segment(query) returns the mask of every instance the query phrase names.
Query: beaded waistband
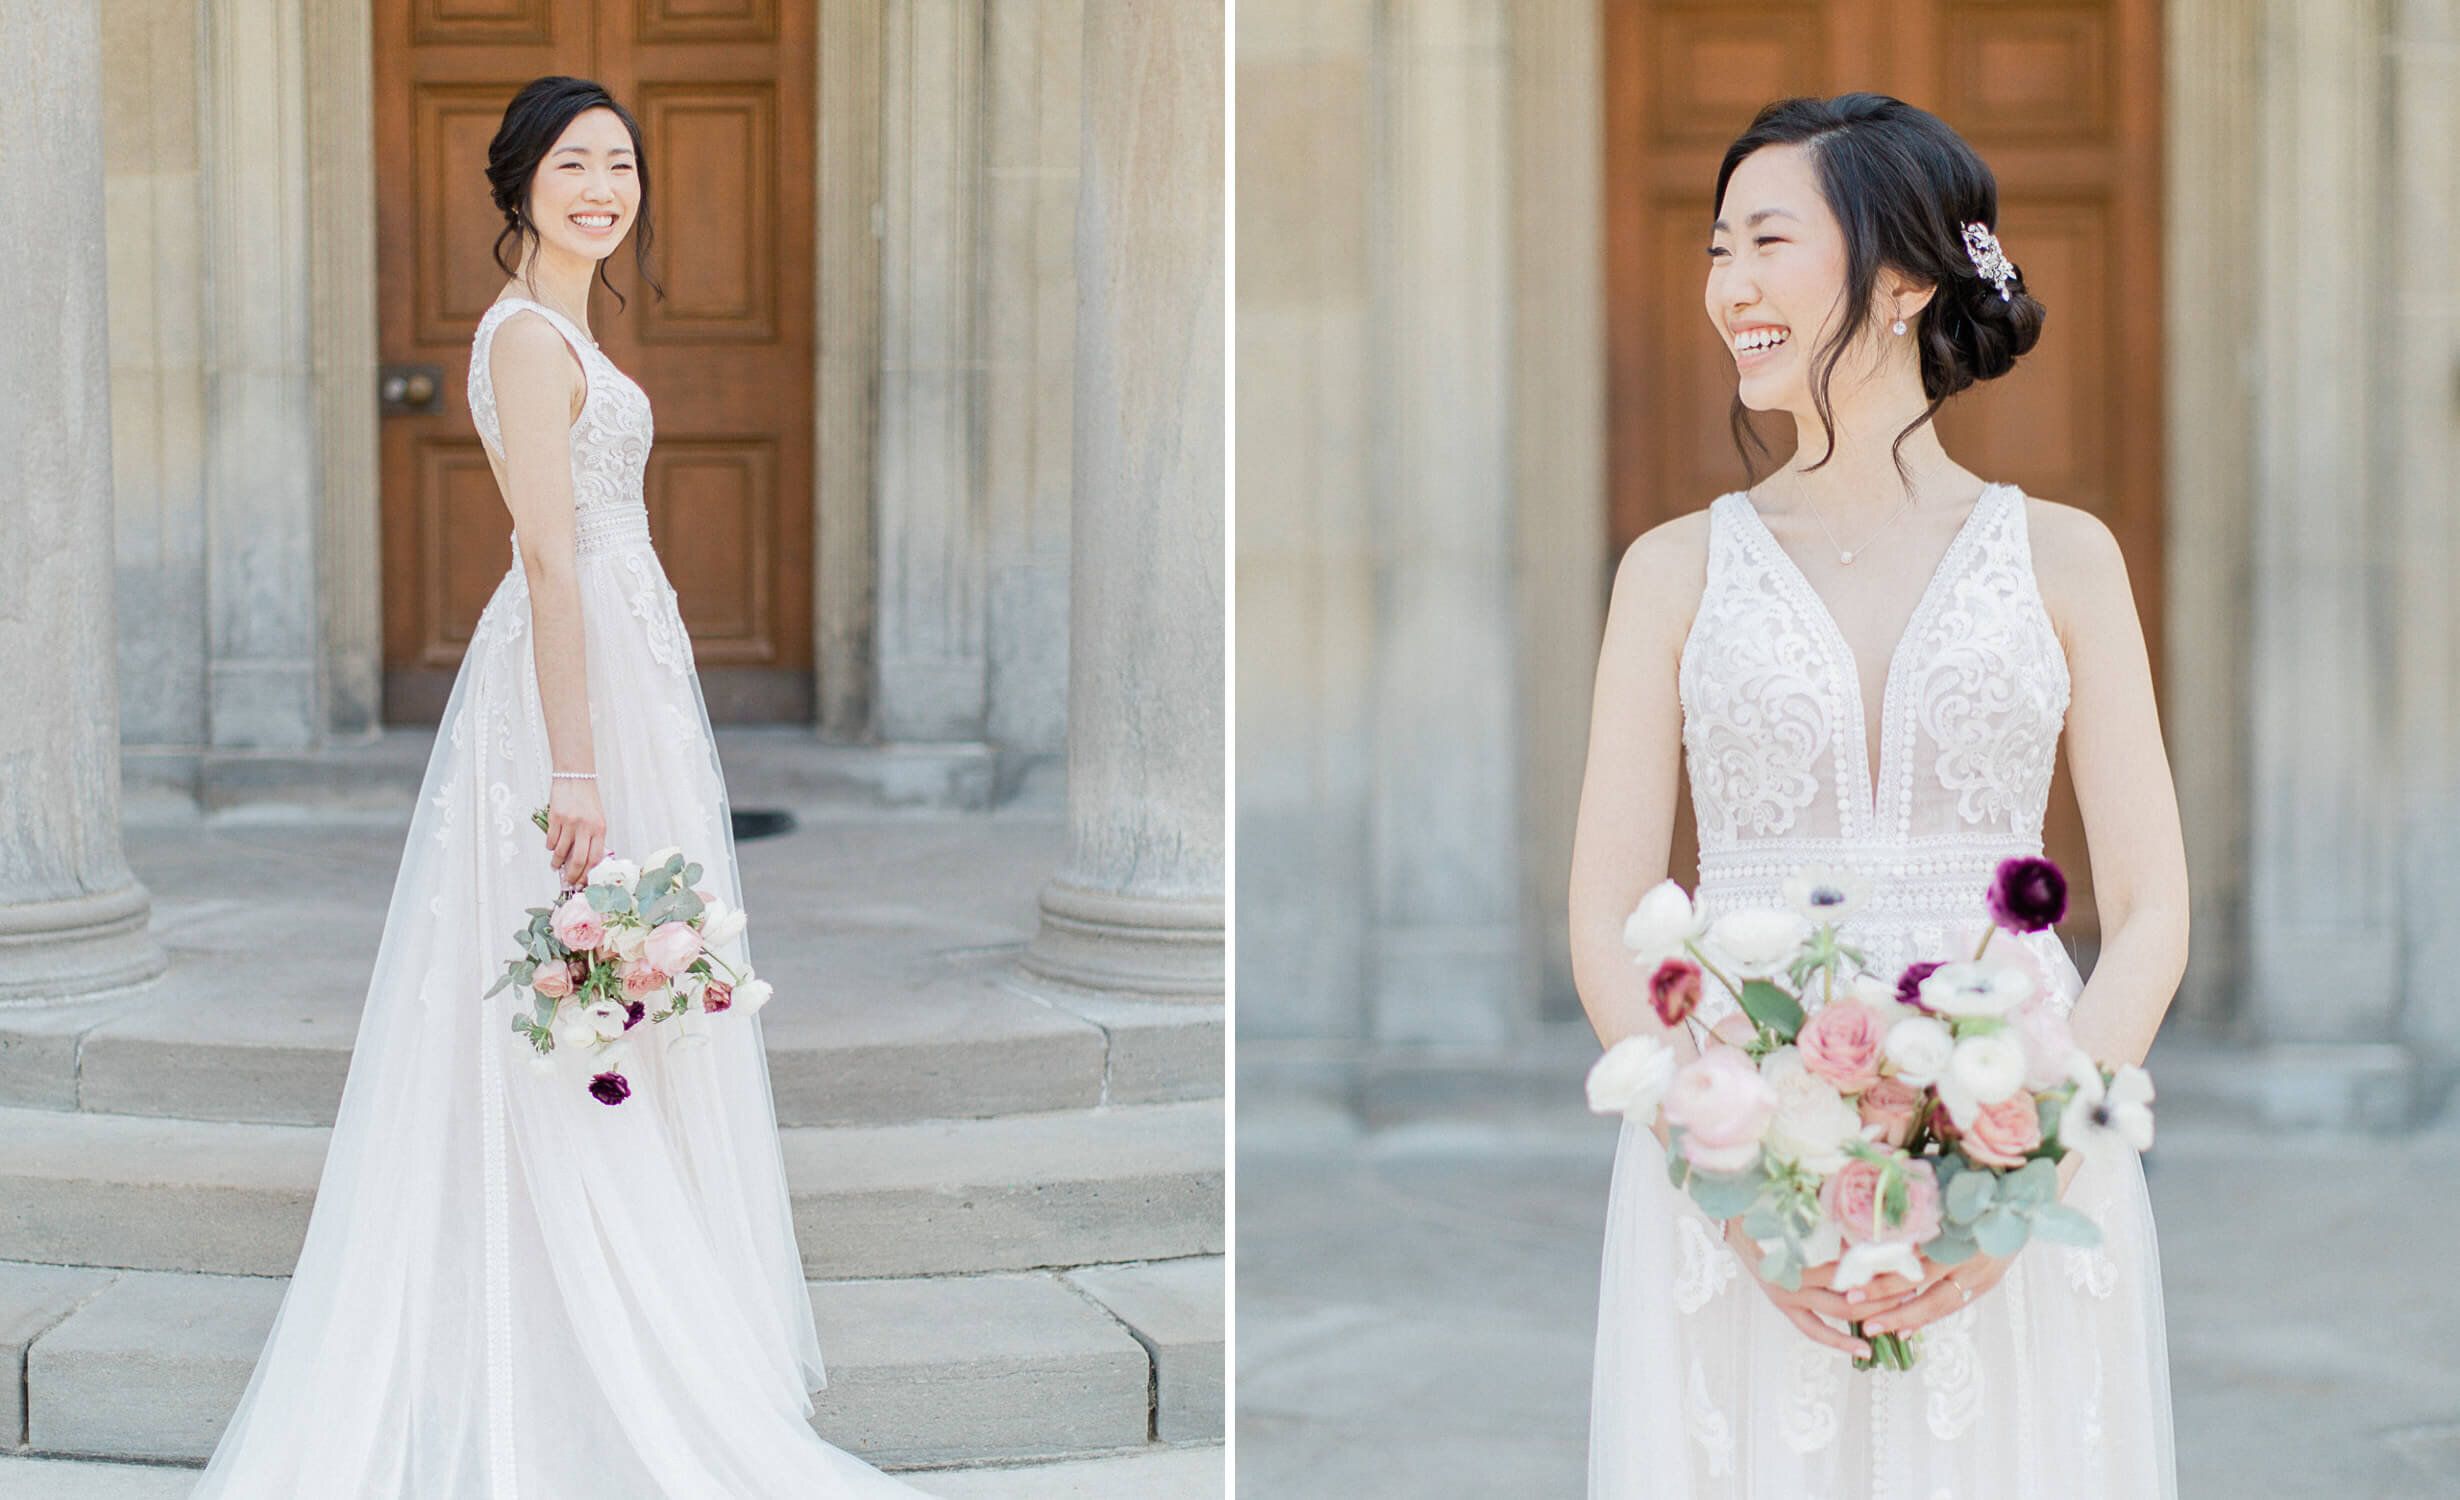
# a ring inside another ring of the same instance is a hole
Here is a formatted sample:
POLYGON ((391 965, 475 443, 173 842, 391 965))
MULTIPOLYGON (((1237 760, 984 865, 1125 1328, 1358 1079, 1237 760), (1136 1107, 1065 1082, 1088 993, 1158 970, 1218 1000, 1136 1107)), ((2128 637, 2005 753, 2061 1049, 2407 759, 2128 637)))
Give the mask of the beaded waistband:
MULTIPOLYGON (((651 536, 647 511, 643 505, 602 505, 575 510, 575 555, 585 555, 612 550, 624 546, 650 543, 651 536)), ((514 564, 519 565, 519 539, 516 528, 511 539, 514 564)))
POLYGON ((1961 917, 1985 909, 1988 888, 2001 861, 2018 855, 2040 856, 2040 845, 1909 844, 1880 849, 1823 847, 1826 840, 1787 840, 1778 845, 1701 852, 1698 898, 1716 913, 1757 906, 1783 906, 1782 883, 1805 865, 1839 866, 1858 872, 1871 884, 1865 918, 1911 920, 1961 917))

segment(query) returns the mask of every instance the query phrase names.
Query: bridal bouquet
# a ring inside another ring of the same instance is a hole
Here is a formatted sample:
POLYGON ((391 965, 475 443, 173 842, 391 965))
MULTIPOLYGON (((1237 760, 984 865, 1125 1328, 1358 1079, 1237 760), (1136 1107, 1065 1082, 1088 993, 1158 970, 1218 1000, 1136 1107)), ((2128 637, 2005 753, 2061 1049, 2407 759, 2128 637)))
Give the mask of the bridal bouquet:
MULTIPOLYGON (((510 986, 531 991, 534 1007, 514 1014, 510 1028, 533 1048, 532 1066, 551 1073, 558 1047, 589 1055, 591 1096, 608 1105, 621 1104, 632 1090, 622 1070, 630 1056, 637 1025, 674 1024, 678 1048, 706 1044, 707 1016, 733 1009, 755 1014, 770 997, 772 987, 747 965, 739 971, 712 951, 743 933, 746 915, 692 887, 703 869, 671 846, 650 855, 645 866, 609 854, 587 872, 582 885, 565 887, 555 906, 530 908, 530 921, 513 938, 522 955, 509 961, 487 997, 510 986)), ((540 807, 531 818, 545 831, 547 811, 540 807)))
MULTIPOLYGON (((1607 1051, 1587 1077, 1591 1109, 1669 1126, 1669 1174, 1709 1218, 1736 1219, 1762 1250, 1761 1276, 1794 1290, 1805 1268, 1834 1263, 1830 1287, 1845 1292, 1889 1271, 1918 1281, 1924 1260, 1946 1267, 1981 1253, 2010 1257, 2033 1238, 2083 1247, 2099 1243, 2099 1226, 2058 1200, 2058 1165, 2067 1153, 2149 1149, 2153 1087, 2141 1067, 2104 1068, 2076 1046, 2036 958, 2014 941, 1990 951, 1994 933, 2045 931, 2065 914, 2066 880, 2050 860, 2014 857, 1999 864, 1987 898, 1993 925, 1982 928, 1971 960, 1914 963, 1892 981, 1869 973, 1865 955, 1839 940, 1839 926, 1868 895, 1853 871, 1806 867, 1784 885, 1788 907, 1738 910, 1710 925, 1673 880, 1648 891, 1626 924, 1625 941, 1648 974, 1651 1005, 1669 1029, 1695 1021, 1705 976, 1723 987, 1741 1009, 1709 1029, 1699 1058, 1677 1068, 1675 1051, 1656 1035, 1631 1036, 1607 1051)), ((1855 1367, 1913 1368, 1919 1334, 1863 1335, 1874 1353, 1855 1367)))

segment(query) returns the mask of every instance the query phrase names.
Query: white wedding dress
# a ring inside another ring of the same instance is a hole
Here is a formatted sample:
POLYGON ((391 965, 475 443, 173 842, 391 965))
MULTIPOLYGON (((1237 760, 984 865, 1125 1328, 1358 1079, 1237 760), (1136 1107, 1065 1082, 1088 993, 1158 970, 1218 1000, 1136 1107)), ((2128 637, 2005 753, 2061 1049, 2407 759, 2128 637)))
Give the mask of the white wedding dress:
MULTIPOLYGON (((552 903, 558 885, 530 811, 547 802, 551 765, 533 659, 530 600, 516 559, 480 616, 442 718, 402 859, 303 1250, 260 1362, 197 1490, 195 1500, 884 1500, 918 1493, 823 1442, 806 1423, 824 1374, 795 1236, 758 1019, 739 1010, 708 1018, 708 1046, 675 1050, 661 1027, 625 1066, 634 1093, 616 1107, 592 1099, 580 1060, 536 1072, 510 1018, 528 999, 508 988, 485 1000, 531 907, 552 903)), ((703 865, 702 890, 741 904, 728 803, 687 636, 650 538, 642 484, 653 432, 648 397, 557 312, 512 298, 488 309, 473 338, 468 401, 483 441, 502 453, 488 359, 494 330, 525 310, 554 324, 581 360, 589 391, 570 433, 589 709, 610 849, 635 857, 672 843, 703 865)))
MULTIPOLYGON (((1927 1327, 1913 1372, 1855 1372, 1848 1356, 1810 1341, 1776 1312, 1710 1220, 1669 1184, 1662 1146, 1643 1124, 1624 1125, 1608 1211, 1593 1385, 1589 1493, 1593 1500, 2174 1500, 2171 1421, 2157 1253, 2141 1165, 2133 1158, 2080 1170, 2065 1198, 2104 1228, 2097 1249, 2031 1243, 1996 1288, 1927 1327)), ((2037 854, 2069 689, 2066 664, 2033 575, 2022 492, 1996 484, 1983 493, 1930 580, 1889 662, 1875 778, 1856 662, 1826 607, 1741 492, 1713 502, 1706 585, 1678 670, 1684 743, 1701 847, 1698 898, 1712 916, 1750 905, 1782 905, 1779 882, 1806 862, 1852 866, 1872 882, 1868 903, 1841 930, 1891 980, 1913 961, 1966 955, 1987 917, 1981 896, 2001 858, 2037 854)), ((2061 1005, 2072 1006, 2081 977, 2053 932, 2021 939, 2042 962, 2061 1005)), ((1710 1024, 1735 1007, 1712 983, 1701 1014, 1710 1024)))

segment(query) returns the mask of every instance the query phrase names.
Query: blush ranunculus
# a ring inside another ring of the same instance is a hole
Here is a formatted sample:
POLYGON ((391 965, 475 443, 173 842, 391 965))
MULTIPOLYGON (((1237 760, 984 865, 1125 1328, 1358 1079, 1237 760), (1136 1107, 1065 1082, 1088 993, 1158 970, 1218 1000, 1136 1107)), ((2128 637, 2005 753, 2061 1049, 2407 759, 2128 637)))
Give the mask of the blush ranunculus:
POLYGON ((574 993, 577 983, 573 962, 559 960, 540 964, 534 973, 531 988, 541 997, 557 1001, 574 993))
POLYGON ((643 958, 651 966, 670 977, 681 973, 701 952, 701 935, 687 923, 671 920, 660 925, 649 933, 643 948, 643 958))
POLYGON ((664 988, 669 976, 645 962, 627 963, 620 972, 620 986, 626 1001, 644 1001, 664 988))
POLYGON ((606 938, 605 918, 590 904, 585 894, 576 893, 561 904, 550 918, 550 928, 554 935, 567 949, 577 953, 596 949, 606 938))
POLYGON ((1879 1142, 1892 1147, 1903 1147, 1910 1138, 1926 1092, 1893 1077, 1883 1077, 1862 1092, 1857 1102, 1859 1114, 1864 1126, 1880 1126, 1879 1142))
POLYGON ((1662 1023, 1669 1028, 1680 1026, 1697 1008, 1702 992, 1701 971, 1697 964, 1682 958, 1667 958, 1656 969, 1649 982, 1651 1004, 1662 1023))
POLYGON ((1820 1193, 1821 1208, 1849 1242, 1921 1244, 1936 1236, 1941 1226, 1941 1195, 1932 1166, 1922 1159, 1898 1161, 1907 1183, 1907 1208, 1901 1223, 1882 1223, 1882 1168, 1858 1156, 1828 1178, 1820 1193))
POLYGON ((1857 1001, 1841 998, 1821 1007, 1805 1021, 1795 1040, 1807 1069, 1844 1093, 1857 1093, 1879 1079, 1886 1025, 1883 1018, 1857 1001))
POLYGON ((1964 1127, 1960 1144, 1965 1155, 1981 1165, 2003 1168, 2019 1168, 2043 1140, 2037 1107, 2031 1095, 2019 1093, 2011 1098, 1981 1107, 1964 1127))
POLYGON ((1684 1129, 1683 1150, 1687 1160, 1700 1170, 1721 1173, 1745 1172, 1758 1160, 1761 1138, 1776 1109, 1777 1097, 1748 1058, 1734 1049, 1717 1047, 1678 1070, 1661 1106, 1669 1124, 1684 1129))
POLYGON ((701 990, 701 1008, 705 1013, 714 1014, 727 1010, 732 1004, 733 990, 731 985, 723 981, 711 980, 701 990))

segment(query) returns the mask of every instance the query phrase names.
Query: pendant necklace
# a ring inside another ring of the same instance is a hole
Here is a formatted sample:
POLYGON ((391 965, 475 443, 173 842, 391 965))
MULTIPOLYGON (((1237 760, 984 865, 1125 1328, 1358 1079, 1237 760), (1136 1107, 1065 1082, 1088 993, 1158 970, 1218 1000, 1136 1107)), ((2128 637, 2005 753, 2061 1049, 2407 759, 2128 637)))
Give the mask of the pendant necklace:
POLYGON ((1905 501, 1865 539, 1862 548, 1848 549, 1837 541, 1814 504, 1805 497, 1805 506, 1810 510, 1830 544, 1836 551, 1841 565, 1852 565, 1859 551, 1867 549, 1869 543, 1912 503, 1913 496, 1909 493, 1905 501))

